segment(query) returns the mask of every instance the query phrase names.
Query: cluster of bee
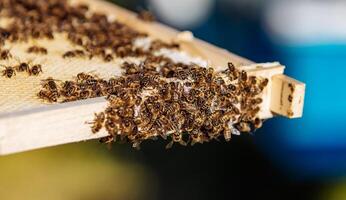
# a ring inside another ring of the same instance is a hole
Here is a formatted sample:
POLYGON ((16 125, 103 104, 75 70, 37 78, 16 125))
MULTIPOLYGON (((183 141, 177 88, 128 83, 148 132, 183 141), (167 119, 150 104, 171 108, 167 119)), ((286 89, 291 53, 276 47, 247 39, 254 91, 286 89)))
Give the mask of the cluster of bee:
MULTIPOLYGON (((135 148, 139 148, 141 143, 146 140, 161 138, 171 140, 165 148, 171 148, 174 143, 184 145, 208 142, 223 136, 226 141, 230 140, 232 135, 255 130, 262 126, 262 120, 257 117, 263 99, 259 97, 268 83, 268 80, 250 76, 244 71, 238 71, 230 62, 227 70, 217 73, 211 68, 205 68, 193 65, 166 63, 157 70, 150 70, 145 62, 140 65, 125 63, 122 68, 126 68, 124 76, 113 80, 115 84, 108 97, 109 107, 103 112, 96 114, 92 126, 93 133, 97 133, 104 127, 110 135, 101 141, 112 144, 117 138, 131 142, 135 148), (170 70, 165 69, 168 64, 170 70)), ((158 57, 155 61, 161 60, 158 57)))
MULTIPOLYGON (((168 58, 161 56, 154 56, 153 52, 161 48, 168 48, 179 49, 179 44, 169 44, 159 40, 153 41, 149 49, 145 50, 134 45, 136 39, 148 36, 116 21, 110 21, 105 14, 90 13, 87 5, 70 6, 66 0, 0 0, 1 8, 6 10, 0 14, 15 20, 5 29, 0 29, 0 43, 7 40, 11 42, 26 41, 30 38, 39 38, 54 39, 54 32, 65 33, 69 41, 78 47, 74 50, 66 52, 61 56, 65 59, 79 57, 100 57, 106 62, 110 62, 116 57, 141 57, 146 59, 140 64, 124 63, 122 67, 124 71, 123 75, 106 80, 94 75, 86 73, 80 73, 71 81, 64 81, 56 80, 51 77, 42 81, 42 90, 38 93, 38 97, 51 103, 58 102, 66 102, 95 97, 107 96, 109 105, 105 111, 95 114, 95 119, 91 123, 92 132, 97 133, 103 128, 110 134, 102 142, 111 143, 119 139, 129 141, 135 148, 139 148, 143 141, 161 137, 170 141, 166 147, 169 148, 176 143, 183 145, 207 142, 222 137, 227 141, 231 139, 232 135, 242 132, 250 132, 262 126, 262 120, 257 117, 262 101, 260 95, 268 84, 268 80, 248 75, 245 71, 239 71, 230 62, 226 71, 216 72, 211 68, 204 68, 194 64, 175 63, 168 58)), ((42 72, 40 67, 36 66, 35 70, 26 63, 22 63, 21 70, 36 74, 42 72)), ((29 53, 46 54, 47 50, 41 47, 27 49, 29 53)), ((12 77, 18 67, 6 67, 3 74, 12 77)), ((0 52, 0 59, 8 59, 10 53, 4 50, 0 52)))
POLYGON ((39 98, 50 103, 62 102, 61 103, 74 101, 91 98, 99 97, 107 95, 107 91, 110 87, 109 82, 99 78, 95 75, 84 73, 79 73, 74 80, 70 81, 66 81, 56 80, 50 77, 47 79, 42 81, 42 88, 38 95, 39 98))
MULTIPOLYGON (((134 41, 139 38, 148 36, 144 33, 141 33, 133 29, 128 26, 117 21, 109 21, 106 15, 98 13, 89 13, 89 6, 81 4, 73 6, 68 4, 68 0, 39 0, 35 1, 13 0, 0 0, 2 7, 5 11, 1 14, 8 18, 15 19, 10 23, 8 27, 0 29, 0 41, 3 42, 7 40, 11 42, 23 41, 27 41, 31 38, 36 39, 54 39, 54 33, 63 33, 67 34, 67 39, 75 45, 83 49, 66 52, 61 56, 64 58, 71 58, 88 56, 90 59, 94 57, 100 57, 106 62, 110 62, 116 57, 123 57, 134 56, 132 57, 145 56, 151 54, 150 50, 144 50, 135 46, 134 41)), ((161 41, 158 41, 153 44, 154 50, 159 47, 174 48, 178 44, 168 44, 161 41)), ((47 49, 40 47, 28 49, 28 53, 47 54, 47 49)), ((138 15, 143 17, 146 20, 153 20, 153 18, 148 12, 138 15)))
MULTIPOLYGON (((17 72, 21 73, 25 73, 24 72, 31 76, 38 76, 41 72, 42 74, 42 66, 39 64, 31 65, 31 63, 27 62, 21 62, 17 59, 19 63, 13 66, 1 65, 0 66, 4 68, 1 72, 3 77, 10 78, 16 76, 17 72)), ((13 57, 9 50, 5 49, 0 49, 0 60, 7 60, 13 57)))

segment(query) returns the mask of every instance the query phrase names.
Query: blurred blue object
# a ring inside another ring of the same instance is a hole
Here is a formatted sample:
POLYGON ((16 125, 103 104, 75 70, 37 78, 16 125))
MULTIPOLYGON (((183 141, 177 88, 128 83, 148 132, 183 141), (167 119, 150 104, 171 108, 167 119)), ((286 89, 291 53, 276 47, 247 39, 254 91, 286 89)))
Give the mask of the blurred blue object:
POLYGON ((332 178, 346 175, 346 124, 344 124, 346 111, 346 92, 344 84, 346 71, 346 29, 344 23, 346 19, 346 1, 300 1, 296 0, 288 1, 247 1, 244 7, 242 1, 225 0, 216 2, 211 11, 211 16, 192 30, 196 36, 245 57, 257 62, 278 61, 287 66, 286 73, 307 84, 304 114, 303 118, 291 120, 282 118, 277 118, 267 121, 262 129, 255 134, 255 139, 260 149, 278 165, 282 171, 287 172, 292 178, 332 178), (253 2, 253 6, 250 10, 246 8, 253 2))
POLYGON ((287 66, 286 73, 306 83, 307 85, 304 114, 303 118, 295 120, 276 120, 261 139, 260 144, 277 160, 296 177, 333 178, 346 175, 346 126, 345 122, 346 106, 345 102, 346 96, 345 84, 346 64, 346 42, 345 27, 342 21, 346 20, 346 6, 345 2, 335 1, 285 1, 269 7, 266 20, 269 33, 272 39, 274 51, 278 60, 287 66), (274 130, 270 131, 273 126, 274 130))
POLYGON ((299 177, 305 176, 314 177, 332 177, 346 175, 346 128, 344 115, 346 112, 346 105, 344 104, 346 96, 344 85, 346 70, 346 44, 317 44, 315 45, 277 46, 278 58, 281 62, 288 66, 286 70, 287 74, 300 80, 307 84, 304 113, 303 118, 294 120, 280 119, 276 120, 271 124, 267 126, 264 135, 258 136, 261 145, 283 166, 299 177))

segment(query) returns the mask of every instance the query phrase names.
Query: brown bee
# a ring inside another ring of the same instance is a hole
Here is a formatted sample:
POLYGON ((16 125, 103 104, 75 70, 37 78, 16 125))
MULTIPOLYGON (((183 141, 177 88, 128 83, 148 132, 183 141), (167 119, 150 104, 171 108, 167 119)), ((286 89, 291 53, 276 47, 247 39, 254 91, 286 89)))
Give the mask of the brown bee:
POLYGON ((68 51, 63 54, 63 58, 68 58, 81 57, 85 56, 85 52, 81 50, 75 50, 73 51, 68 51))
POLYGON ((174 133, 173 133, 172 137, 172 141, 166 145, 166 149, 168 149, 172 148, 172 147, 174 143, 178 143, 182 145, 182 146, 186 146, 187 144, 183 139, 183 135, 181 133, 177 132, 176 132, 174 133))
POLYGON ((106 62, 110 62, 114 59, 112 55, 111 54, 107 54, 104 58, 105 63, 106 62))
POLYGON ((128 134, 132 133, 135 127, 135 125, 134 121, 129 118, 126 118, 122 120, 121 127, 121 132, 127 135, 128 134))
POLYGON ((231 82, 233 80, 235 80, 239 78, 239 72, 236 68, 233 63, 228 63, 228 69, 226 70, 226 74, 228 74, 230 78, 231 82))
POLYGON ((125 74, 129 75, 132 74, 136 74, 140 72, 141 71, 140 66, 137 65, 133 63, 124 62, 121 67, 121 68, 126 70, 125 74))
POLYGON ((254 120, 254 125, 255 129, 257 129, 261 128, 263 123, 261 119, 257 118, 254 120))
POLYGON ((65 95, 63 96, 68 97, 75 96, 75 95, 77 92, 78 88, 76 83, 72 81, 65 81, 62 85, 62 95, 65 95))
POLYGON ((16 72, 14 67, 8 66, 3 66, 4 68, 4 70, 2 70, 2 75, 7 78, 11 78, 16 75, 16 72))
POLYGON ((79 92, 79 96, 81 99, 85 99, 90 98, 94 96, 94 91, 93 91, 89 89, 84 89, 80 91, 79 92))
POLYGON ((261 82, 260 86, 259 86, 262 91, 268 84, 269 83, 269 79, 265 78, 267 79, 265 79, 261 82))
POLYGON ((74 52, 76 55, 77 56, 81 57, 85 56, 85 52, 82 50, 75 50, 74 52))
POLYGON ((82 82, 90 80, 93 80, 95 77, 89 74, 83 72, 78 74, 77 75, 77 82, 82 82))
POLYGON ((240 81, 242 82, 246 82, 248 79, 247 72, 246 71, 242 71, 240 77, 240 81))
POLYGON ((99 142, 105 144, 109 144, 113 142, 114 140, 115 142, 115 137, 110 135, 111 136, 104 137, 99 140, 99 142))
POLYGON ((81 46, 83 45, 83 40, 82 36, 79 36, 81 35, 75 33, 69 32, 68 35, 68 39, 74 43, 81 46))
POLYGON ((58 101, 58 98, 57 93, 51 92, 45 90, 41 90, 37 95, 38 95, 38 97, 49 102, 50 103, 54 103, 58 101))
POLYGON ((233 63, 229 62, 228 65, 228 72, 233 73, 235 70, 236 72, 236 69, 233 63))
POLYGON ((7 60, 12 57, 12 56, 9 50, 0 50, 0 60, 7 60))
POLYGON ((50 91, 58 91, 58 84, 57 86, 56 81, 60 81, 58 80, 56 80, 51 77, 50 77, 45 80, 43 80, 41 84, 42 84, 43 88, 44 88, 50 91))
POLYGON ((93 124, 91 128, 92 128, 92 133, 96 134, 97 133, 102 129, 106 118, 104 112, 102 112, 98 114, 95 113, 95 118, 93 122, 92 122, 88 124, 93 124))
POLYGON ((32 66, 29 70, 29 75, 32 75, 37 76, 44 71, 42 71, 42 66, 39 64, 36 65, 32 66))
POLYGON ((293 96, 291 95, 288 96, 288 101, 291 102, 293 101, 293 96))
POLYGON ((24 62, 20 62, 20 60, 17 66, 15 66, 15 68, 17 71, 18 72, 28 72, 29 74, 30 67, 30 63, 24 62))
POLYGON ((65 52, 63 55, 63 58, 69 58, 76 57, 76 56, 75 52, 71 51, 67 51, 69 52, 65 52))
POLYGON ((44 55, 48 54, 48 50, 45 48, 37 46, 32 46, 28 48, 27 51, 29 53, 40 54, 44 55))
POLYGON ((224 128, 223 133, 224 138, 228 143, 231 139, 232 135, 232 131, 228 125, 227 123, 226 125, 222 127, 224 128))
POLYGON ((240 122, 237 127, 237 128, 240 132, 244 132, 247 133, 251 132, 251 128, 249 123, 244 122, 240 122))
POLYGON ((197 130, 195 130, 190 134, 191 144, 192 146, 196 144, 197 143, 203 144, 203 143, 208 141, 208 138, 201 132, 197 130))

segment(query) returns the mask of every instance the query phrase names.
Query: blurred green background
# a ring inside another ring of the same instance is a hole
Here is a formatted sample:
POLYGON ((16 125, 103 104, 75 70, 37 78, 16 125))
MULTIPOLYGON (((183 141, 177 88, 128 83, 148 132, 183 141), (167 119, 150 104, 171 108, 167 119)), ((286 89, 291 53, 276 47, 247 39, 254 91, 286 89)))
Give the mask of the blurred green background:
MULTIPOLYGON (((53 200, 78 200, 82 199, 89 200, 120 200, 153 199, 157 188, 157 181, 151 171, 133 157, 131 149, 124 150, 118 149, 108 150, 106 146, 102 145, 97 142, 88 142, 84 143, 66 145, 14 155, 2 157, 0 157, 0 199, 5 200, 42 200, 46 199, 53 200)), ((141 154, 139 151, 135 154, 141 154)))

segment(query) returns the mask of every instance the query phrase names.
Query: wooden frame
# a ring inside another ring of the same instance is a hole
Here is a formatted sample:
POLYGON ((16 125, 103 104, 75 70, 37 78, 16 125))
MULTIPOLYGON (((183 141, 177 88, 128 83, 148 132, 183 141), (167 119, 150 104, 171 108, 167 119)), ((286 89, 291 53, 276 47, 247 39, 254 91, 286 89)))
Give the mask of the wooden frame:
MULTIPOLYGON (((140 31, 148 33, 151 37, 167 41, 177 41, 182 45, 182 49, 191 55, 201 57, 218 70, 221 70, 228 62, 232 62, 241 69, 246 70, 249 74, 261 76, 269 78, 269 84, 262 97, 264 101, 261 108, 260 117, 264 119, 271 118, 274 114, 292 118, 301 117, 303 109, 305 88, 305 84, 283 75, 285 67, 278 63, 256 64, 246 59, 214 46, 203 41, 186 36, 192 36, 187 32, 181 33, 168 27, 158 23, 148 23, 137 19, 136 14, 107 2, 96 0, 76 0, 72 3, 77 3, 81 2, 89 4, 92 10, 104 13, 140 31)), ((92 120, 95 112, 101 111, 106 107, 107 103, 104 97, 82 101, 56 105, 48 105, 32 109, 0 114, 0 155, 15 153, 45 147, 100 138, 108 135, 104 130, 97 134, 92 134, 89 126, 85 123, 92 120)))

